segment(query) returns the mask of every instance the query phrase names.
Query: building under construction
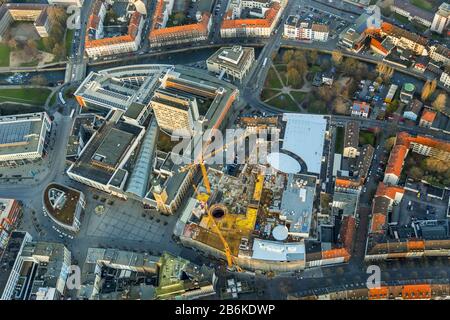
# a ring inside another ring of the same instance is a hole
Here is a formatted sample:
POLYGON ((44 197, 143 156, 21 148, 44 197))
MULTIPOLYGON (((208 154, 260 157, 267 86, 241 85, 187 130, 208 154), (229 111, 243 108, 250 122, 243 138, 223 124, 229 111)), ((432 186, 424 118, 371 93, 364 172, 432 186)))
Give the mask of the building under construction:
MULTIPOLYGON (((327 245, 321 246, 320 228, 317 217, 319 208, 317 199, 319 194, 322 162, 322 151, 324 145, 326 122, 318 117, 309 122, 300 115, 293 114, 275 119, 246 119, 240 123, 252 132, 261 127, 265 129, 278 122, 287 122, 280 130, 283 144, 279 152, 272 152, 267 155, 267 163, 252 164, 248 162, 238 165, 230 165, 236 167, 231 173, 228 165, 206 169, 201 182, 195 186, 197 196, 189 199, 177 224, 174 232, 185 245, 199 249, 213 256, 227 259, 229 267, 240 267, 251 270, 272 271, 292 271, 320 265, 347 262, 350 256, 355 226, 355 220, 353 216, 345 217, 337 229, 340 233, 330 237, 327 245), (314 147, 317 151, 314 156, 308 156, 293 137, 301 132, 309 132, 317 141, 314 147)), ((279 141, 258 141, 253 147, 257 149, 264 143, 279 143, 279 141)))

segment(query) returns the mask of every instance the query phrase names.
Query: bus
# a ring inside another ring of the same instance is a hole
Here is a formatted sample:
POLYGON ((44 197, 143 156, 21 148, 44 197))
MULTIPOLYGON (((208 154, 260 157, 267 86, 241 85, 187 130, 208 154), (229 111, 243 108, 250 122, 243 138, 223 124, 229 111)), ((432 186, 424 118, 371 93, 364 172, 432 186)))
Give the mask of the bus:
POLYGON ((58 92, 60 93, 58 95, 59 99, 64 106, 66 103, 64 99, 63 100, 62 92, 58 92))
POLYGON ((265 66, 267 62, 267 57, 266 57, 263 62, 262 66, 265 67, 265 66))

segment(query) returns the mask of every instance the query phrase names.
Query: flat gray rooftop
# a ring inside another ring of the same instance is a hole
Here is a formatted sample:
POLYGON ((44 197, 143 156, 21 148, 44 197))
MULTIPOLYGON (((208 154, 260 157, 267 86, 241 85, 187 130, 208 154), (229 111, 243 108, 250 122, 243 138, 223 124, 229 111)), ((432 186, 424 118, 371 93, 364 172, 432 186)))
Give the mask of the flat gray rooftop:
POLYGON ((105 138, 94 154, 92 159, 96 160, 100 155, 101 159, 100 162, 105 163, 112 166, 116 166, 132 141, 134 137, 134 135, 130 133, 116 129, 117 128, 112 128, 109 134, 105 138))

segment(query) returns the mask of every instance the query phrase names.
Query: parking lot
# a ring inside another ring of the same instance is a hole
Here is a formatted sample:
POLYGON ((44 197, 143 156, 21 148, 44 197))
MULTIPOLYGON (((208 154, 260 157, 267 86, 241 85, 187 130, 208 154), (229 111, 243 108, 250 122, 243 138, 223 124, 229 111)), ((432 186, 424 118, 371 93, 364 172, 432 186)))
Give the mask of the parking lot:
POLYGON ((349 26, 349 21, 342 18, 338 13, 334 13, 330 11, 323 10, 315 7, 306 5, 307 6, 298 6, 293 8, 295 8, 291 14, 300 15, 300 20, 310 22, 328 25, 330 30, 330 38, 335 39, 345 28, 349 26))

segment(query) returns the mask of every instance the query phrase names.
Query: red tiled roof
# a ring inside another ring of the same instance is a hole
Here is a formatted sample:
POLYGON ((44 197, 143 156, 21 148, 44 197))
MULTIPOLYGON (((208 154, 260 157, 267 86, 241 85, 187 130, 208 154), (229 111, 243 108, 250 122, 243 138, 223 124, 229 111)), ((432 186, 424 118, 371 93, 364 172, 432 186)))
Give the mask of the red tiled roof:
POLYGON ((350 253, 352 248, 354 235, 356 228, 356 219, 352 216, 345 216, 344 218, 343 216, 340 232, 340 240, 342 243, 345 249, 347 249, 350 253))
POLYGON ((228 19, 224 19, 221 26, 221 29, 248 28, 256 28, 260 27, 267 28, 271 26, 274 21, 277 14, 280 9, 280 5, 277 3, 273 3, 270 8, 266 13, 264 19, 234 19, 236 20, 228 19))
POLYGON ((139 25, 143 17, 139 12, 135 11, 131 16, 130 21, 128 27, 128 32, 126 35, 115 37, 99 39, 90 39, 86 36, 85 48, 91 48, 95 47, 108 45, 120 43, 130 42, 134 41, 139 30, 139 25))
POLYGON ((434 120, 436 116, 436 112, 426 109, 423 112, 421 119, 422 120, 432 123, 434 120))
POLYGON ((429 299, 431 296, 431 286, 428 284, 423 284, 419 285, 407 285, 403 286, 402 291, 402 298, 405 299, 429 299))
POLYGON ((187 34, 195 32, 204 33, 208 33, 208 25, 210 17, 209 13, 205 12, 202 17, 202 21, 198 23, 171 27, 157 29, 153 29, 150 33, 150 39, 157 39, 158 37, 170 35, 174 37, 181 34, 187 34))
POLYGON ((382 181, 378 185, 376 192, 375 197, 386 197, 392 200, 394 200, 397 193, 404 193, 404 188, 403 188, 399 186, 389 186, 385 185, 382 181))
POLYGON ((375 213, 372 217, 372 223, 370 233, 384 233, 384 232, 383 228, 386 222, 386 216, 383 214, 379 213, 375 213))

